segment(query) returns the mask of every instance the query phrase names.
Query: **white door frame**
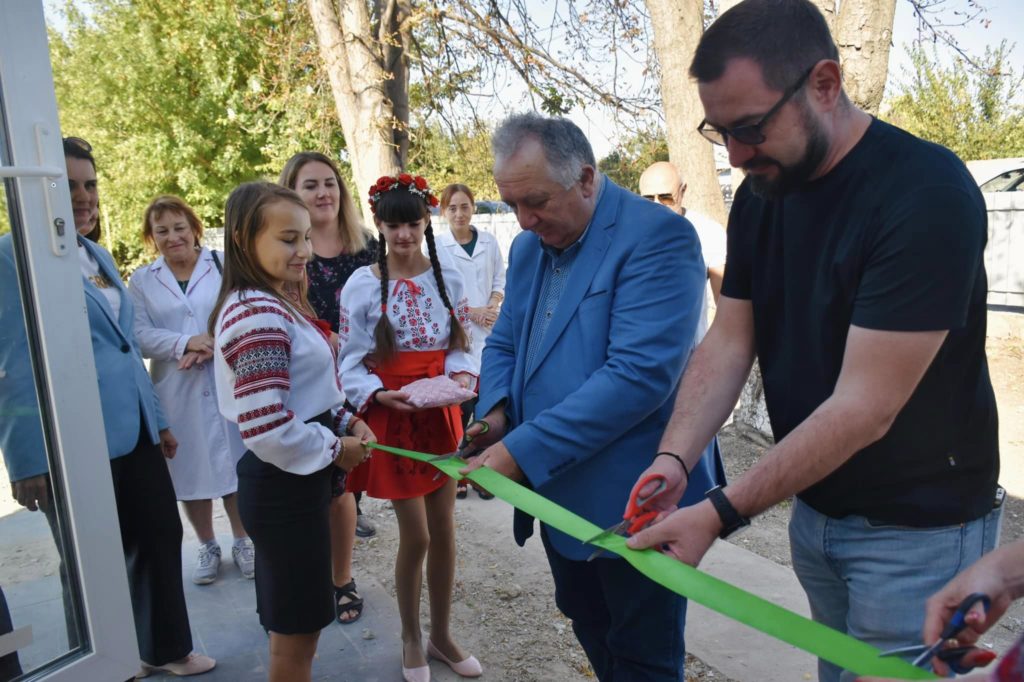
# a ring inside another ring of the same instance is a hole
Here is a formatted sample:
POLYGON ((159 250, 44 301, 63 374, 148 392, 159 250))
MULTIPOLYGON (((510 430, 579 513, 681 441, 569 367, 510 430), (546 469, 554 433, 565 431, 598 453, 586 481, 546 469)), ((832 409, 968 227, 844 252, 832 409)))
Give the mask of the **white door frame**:
POLYGON ((53 449, 49 454, 55 492, 66 504, 87 632, 82 634, 84 652, 68 657, 36 679, 71 682, 125 680, 138 671, 139 660, 94 364, 56 104, 42 0, 0 0, 0 87, 2 91, 1 126, 5 121, 11 166, 0 170, 0 175, 15 178, 12 224, 16 253, 19 242, 29 270, 20 279, 29 284, 29 338, 36 337, 46 378, 39 392, 40 407, 53 449))

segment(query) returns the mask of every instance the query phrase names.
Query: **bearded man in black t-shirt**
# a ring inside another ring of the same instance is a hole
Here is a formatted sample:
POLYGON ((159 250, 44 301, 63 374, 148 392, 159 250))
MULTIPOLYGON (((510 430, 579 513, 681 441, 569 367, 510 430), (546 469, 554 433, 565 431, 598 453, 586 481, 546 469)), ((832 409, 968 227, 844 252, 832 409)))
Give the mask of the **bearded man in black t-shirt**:
MULTIPOLYGON (((983 198, 961 161, 949 151, 875 119, 852 104, 843 91, 837 50, 821 14, 808 0, 746 0, 724 14, 704 33, 691 66, 707 117, 698 130, 711 142, 726 145, 732 165, 748 173, 730 213, 725 277, 715 322, 689 363, 659 454, 646 472, 666 474, 674 492, 657 500, 668 511, 687 487, 683 465, 693 464, 732 410, 755 357, 759 360, 776 445, 726 490, 713 489, 705 502, 679 510, 629 541, 634 548, 666 545, 676 558, 696 566, 714 540, 746 526, 749 517, 796 495, 790 533, 794 568, 808 595, 814 619, 884 649, 918 643, 926 598, 995 545, 999 526, 997 413, 985 356, 986 278, 983 260, 988 225, 983 198)), ((818 679, 851 681, 856 675, 822 660, 818 679)))

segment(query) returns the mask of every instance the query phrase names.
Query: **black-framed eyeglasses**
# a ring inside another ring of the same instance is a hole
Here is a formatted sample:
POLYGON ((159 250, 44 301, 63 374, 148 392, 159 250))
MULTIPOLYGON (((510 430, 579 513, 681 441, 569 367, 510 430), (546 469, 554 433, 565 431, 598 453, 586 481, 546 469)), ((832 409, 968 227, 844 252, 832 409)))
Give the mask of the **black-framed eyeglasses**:
POLYGON ((70 136, 63 138, 63 142, 79 148, 88 153, 92 153, 93 149, 90 143, 79 137, 70 136))
POLYGON ((675 200, 674 194, 670 193, 661 193, 659 194, 646 194, 642 195, 642 197, 651 201, 655 201, 663 203, 669 203, 675 200))
POLYGON ((793 86, 786 91, 776 104, 755 123, 731 128, 720 127, 709 123, 706 119, 702 121, 697 130, 703 137, 713 144, 725 146, 730 138, 742 144, 749 145, 757 145, 762 143, 767 139, 762 130, 768 122, 804 85, 815 68, 811 66, 798 80, 793 86))

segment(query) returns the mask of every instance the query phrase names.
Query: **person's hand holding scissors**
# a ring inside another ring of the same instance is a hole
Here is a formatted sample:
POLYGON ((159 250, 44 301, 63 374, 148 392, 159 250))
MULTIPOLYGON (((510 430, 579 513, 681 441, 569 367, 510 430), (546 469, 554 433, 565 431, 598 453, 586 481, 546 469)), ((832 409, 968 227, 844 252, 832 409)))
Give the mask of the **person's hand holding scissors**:
POLYGON ((465 443, 481 454, 472 457, 466 466, 458 472, 464 476, 481 467, 486 466, 515 481, 523 480, 525 475, 501 440, 504 436, 507 428, 507 418, 504 412, 504 404, 499 404, 488 413, 483 419, 472 422, 467 429, 465 435, 465 443))

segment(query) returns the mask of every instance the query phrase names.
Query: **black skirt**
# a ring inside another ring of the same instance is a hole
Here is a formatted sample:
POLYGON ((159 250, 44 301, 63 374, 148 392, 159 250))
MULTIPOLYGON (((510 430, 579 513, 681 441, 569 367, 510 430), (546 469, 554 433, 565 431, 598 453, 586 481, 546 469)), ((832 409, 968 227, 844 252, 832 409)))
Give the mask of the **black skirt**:
MULTIPOLYGON (((264 629, 281 634, 306 634, 320 631, 334 620, 333 590, 329 522, 329 510, 333 464, 313 474, 299 475, 286 472, 261 460, 248 450, 238 462, 238 506, 242 522, 255 546, 255 582, 258 614, 264 629)), ((320 416, 312 421, 324 423, 320 416)))

